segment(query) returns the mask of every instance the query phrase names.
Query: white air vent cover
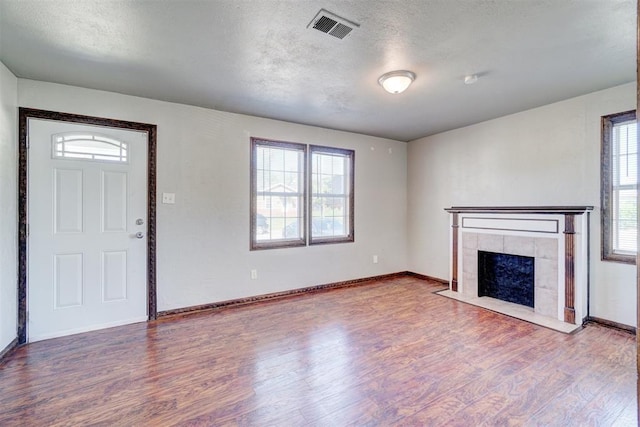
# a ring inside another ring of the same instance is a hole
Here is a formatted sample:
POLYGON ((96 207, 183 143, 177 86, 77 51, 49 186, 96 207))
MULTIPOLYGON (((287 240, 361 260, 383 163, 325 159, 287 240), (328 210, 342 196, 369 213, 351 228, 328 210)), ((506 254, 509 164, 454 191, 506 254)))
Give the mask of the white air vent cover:
POLYGON ((341 17, 330 12, 324 9, 321 9, 307 26, 307 28, 312 28, 341 39, 345 38, 354 28, 358 28, 360 25, 354 22, 341 17))

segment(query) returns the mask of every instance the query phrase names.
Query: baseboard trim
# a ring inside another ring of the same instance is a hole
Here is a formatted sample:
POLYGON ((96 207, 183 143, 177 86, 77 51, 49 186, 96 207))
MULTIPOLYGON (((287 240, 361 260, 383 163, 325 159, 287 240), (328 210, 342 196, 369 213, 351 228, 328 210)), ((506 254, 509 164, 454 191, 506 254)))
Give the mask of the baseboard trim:
POLYGON ((448 284, 448 282, 422 275, 406 271, 394 273, 363 278, 308 287, 267 294, 206 304, 181 308, 162 311, 158 312, 158 318, 172 316, 195 313, 208 310, 235 307, 256 303, 287 298, 308 293, 320 292, 343 288, 365 285, 374 281, 393 279, 409 276, 425 280, 429 280, 448 284))
POLYGON ((18 339, 17 337, 9 343, 1 352, 0 350, 0 363, 1 365, 6 356, 8 356, 18 345, 18 339))
POLYGON ((589 316, 585 323, 594 323, 602 325, 608 327, 624 331, 635 335, 637 333, 637 329, 635 327, 616 322, 592 316, 589 316))
POLYGON ((413 272, 408 271, 407 270, 406 275, 424 280, 432 281, 440 283, 446 286, 449 286, 449 281, 447 280, 431 276, 413 272))

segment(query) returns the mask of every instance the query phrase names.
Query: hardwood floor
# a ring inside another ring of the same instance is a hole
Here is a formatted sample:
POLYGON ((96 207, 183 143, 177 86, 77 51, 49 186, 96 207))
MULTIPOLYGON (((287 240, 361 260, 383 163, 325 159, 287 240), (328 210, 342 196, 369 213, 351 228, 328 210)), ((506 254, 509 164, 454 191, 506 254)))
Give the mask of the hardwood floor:
POLYGON ((408 276, 358 286, 228 309, 199 313, 40 342, 16 349, 0 367, 0 425, 208 426, 229 425, 291 426, 300 425, 336 426, 353 425, 496 426, 625 426, 636 425, 636 395, 635 336, 593 324, 570 336, 433 294, 443 286, 408 276))

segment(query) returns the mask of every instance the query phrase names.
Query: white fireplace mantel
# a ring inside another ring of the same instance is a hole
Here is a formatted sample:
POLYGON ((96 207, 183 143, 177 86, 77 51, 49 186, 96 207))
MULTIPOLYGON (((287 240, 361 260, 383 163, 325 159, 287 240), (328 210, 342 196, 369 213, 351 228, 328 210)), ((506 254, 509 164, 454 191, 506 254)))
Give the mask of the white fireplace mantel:
POLYGON ((568 325, 581 325, 587 316, 589 264, 588 253, 589 212, 594 208, 590 206, 553 206, 534 207, 453 207, 444 209, 451 214, 451 235, 450 239, 451 263, 449 296, 471 302, 493 298, 478 296, 478 251, 485 251, 532 257, 535 265, 534 312, 537 317, 548 318, 568 325))

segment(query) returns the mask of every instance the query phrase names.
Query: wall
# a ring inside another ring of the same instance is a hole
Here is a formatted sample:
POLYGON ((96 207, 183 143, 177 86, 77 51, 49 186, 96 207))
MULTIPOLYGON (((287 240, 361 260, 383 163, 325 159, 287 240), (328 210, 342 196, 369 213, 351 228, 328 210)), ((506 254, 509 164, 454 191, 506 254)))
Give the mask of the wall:
POLYGON ((406 187, 406 143, 361 135, 247 116, 81 88, 19 79, 19 106, 158 124, 158 192, 176 192, 176 205, 157 204, 158 310, 166 310, 406 270, 406 187), (257 251, 249 251, 249 136, 355 149, 355 243, 257 251), (258 269, 258 280, 250 280, 250 269, 258 269), (373 254, 379 255, 379 264, 372 264, 373 254))
POLYGON ((443 209, 452 206, 569 205, 593 205, 595 209, 591 216, 591 315, 628 325, 636 325, 636 295, 635 266, 600 261, 600 116, 635 109, 635 82, 557 103, 413 141, 408 145, 408 267, 410 271, 449 279, 449 216, 443 209))
POLYGON ((17 79, 0 61, 0 209, 0 351, 6 348, 17 336, 17 116, 17 79))
MULTIPOLYGON (((159 311, 405 270, 442 278, 449 278, 449 219, 443 208, 454 205, 595 205, 592 215, 591 315, 629 325, 635 325, 635 266, 600 261, 600 191, 599 187, 600 116, 635 108, 635 84, 629 84, 410 142, 401 142, 110 93, 48 83, 18 79, 18 102, 22 106, 158 124, 158 192, 176 192, 176 205, 158 204, 158 295, 159 311), (249 252, 249 136, 316 144, 338 146, 356 149, 356 243, 348 244, 249 252), (258 280, 250 280, 250 269, 258 269, 258 280), (379 255, 379 265, 370 261, 373 254, 379 255)), ((5 129, 15 129, 15 125, 5 126, 7 106, 16 96, 4 88, 16 79, 3 67, 2 191, 14 191, 0 200, 15 200, 15 182, 5 187, 4 173, 15 177, 15 162, 6 163, 5 144, 15 144, 15 133, 8 137, 5 129)), ((2 245, 13 248, 8 258, 2 257, 2 301, 13 301, 5 308, 15 310, 15 226, 3 231, 2 245), (14 237, 5 240, 5 231, 14 237)), ((15 318, 15 311, 8 315, 3 304, 2 322, 15 318)), ((15 204, 4 208, 15 219, 15 204)), ((10 325, 15 336, 14 320, 10 325)))

